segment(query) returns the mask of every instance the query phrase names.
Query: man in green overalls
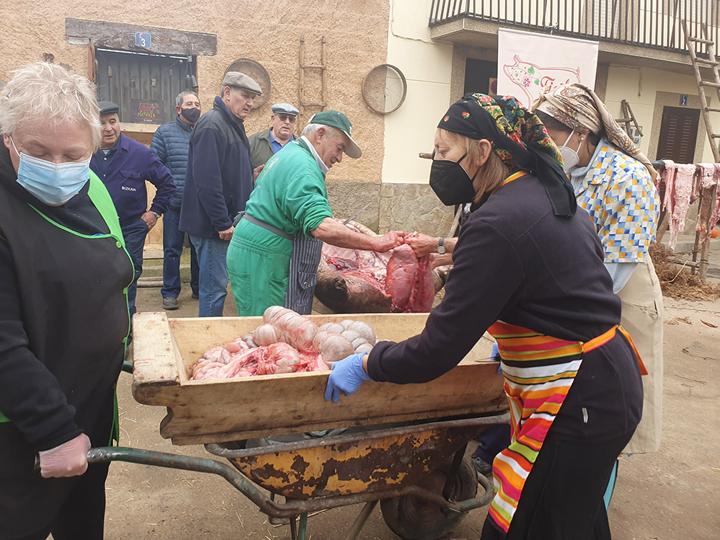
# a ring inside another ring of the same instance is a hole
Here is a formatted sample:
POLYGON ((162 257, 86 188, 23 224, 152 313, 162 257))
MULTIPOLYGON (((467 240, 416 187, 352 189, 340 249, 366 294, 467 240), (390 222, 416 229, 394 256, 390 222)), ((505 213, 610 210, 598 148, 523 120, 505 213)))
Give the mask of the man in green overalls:
POLYGON ((383 236, 372 237, 351 230, 332 218, 325 182, 325 174, 336 163, 341 162, 344 153, 353 158, 359 158, 362 152, 351 136, 352 124, 343 113, 336 111, 324 111, 314 115, 298 140, 292 142, 269 160, 259 177, 246 206, 246 210, 236 228, 228 250, 227 259, 228 271, 238 313, 242 316, 261 315, 268 306, 283 305, 301 313, 310 313, 322 241, 341 247, 386 252, 403 242, 403 233, 391 232, 383 236))

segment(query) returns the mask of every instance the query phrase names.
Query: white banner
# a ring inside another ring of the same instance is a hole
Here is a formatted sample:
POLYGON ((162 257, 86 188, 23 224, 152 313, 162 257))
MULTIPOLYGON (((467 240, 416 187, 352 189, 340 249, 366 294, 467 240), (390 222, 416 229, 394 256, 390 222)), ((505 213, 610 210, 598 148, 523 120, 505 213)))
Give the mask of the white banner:
POLYGON ((530 106, 542 93, 560 85, 579 82, 594 89, 598 52, 598 42, 500 28, 498 32, 498 66, 497 95, 514 95, 524 106, 530 106))

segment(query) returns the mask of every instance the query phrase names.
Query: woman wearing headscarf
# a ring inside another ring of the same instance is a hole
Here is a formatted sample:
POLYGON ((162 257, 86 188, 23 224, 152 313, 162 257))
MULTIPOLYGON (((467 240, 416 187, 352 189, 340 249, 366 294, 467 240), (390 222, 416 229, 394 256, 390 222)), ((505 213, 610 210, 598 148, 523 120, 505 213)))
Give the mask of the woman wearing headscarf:
POLYGON ((630 439, 640 417, 642 394, 639 365, 630 340, 619 327, 620 303, 612 291, 612 280, 603 266, 603 249, 587 214, 576 207, 575 198, 563 172, 559 152, 537 117, 518 105, 515 98, 470 94, 453 104, 437 125, 430 185, 445 205, 473 202, 473 211, 462 229, 453 253, 454 265, 449 276, 443 301, 430 313, 422 333, 402 342, 380 341, 368 355, 353 355, 333 365, 324 397, 335 401, 356 391, 365 380, 420 384, 438 377, 458 364, 487 330, 497 339, 511 418, 511 444, 496 456, 492 466, 496 490, 482 534, 482 539, 610 539, 607 516, 602 497, 617 456, 630 439))
POLYGON ((36 63, 18 69, 0 93, 0 539, 45 540, 50 533, 55 540, 103 539, 107 465, 96 464, 88 469, 87 452, 91 446, 106 446, 118 435, 114 391, 123 360, 129 331, 127 289, 133 278, 133 266, 126 250, 116 210, 104 185, 89 169, 90 158, 100 142, 99 116, 94 84, 56 64, 36 63), (39 472, 33 466, 37 457, 39 472))
POLYGON ((563 155, 565 169, 568 173, 579 205, 590 214, 603 247, 605 264, 613 280, 613 290, 621 299, 622 326, 630 333, 648 370, 648 376, 643 378, 644 396, 642 419, 634 436, 625 451, 629 453, 654 452, 659 448, 661 434, 663 377, 662 339, 663 331, 663 300, 661 290, 648 249, 655 237, 659 207, 659 200, 654 183, 657 173, 645 155, 641 153, 613 118, 595 92, 579 83, 560 87, 541 97, 535 105, 535 110, 563 155))

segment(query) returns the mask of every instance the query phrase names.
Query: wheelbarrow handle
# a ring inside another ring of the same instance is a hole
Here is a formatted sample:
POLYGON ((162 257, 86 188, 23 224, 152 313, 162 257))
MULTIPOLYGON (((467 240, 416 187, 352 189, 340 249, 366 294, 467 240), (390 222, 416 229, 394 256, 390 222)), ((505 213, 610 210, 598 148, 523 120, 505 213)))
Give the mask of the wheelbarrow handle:
POLYGON ((229 465, 212 459, 141 449, 122 447, 97 447, 89 450, 87 456, 88 463, 108 463, 114 461, 121 461, 152 466, 215 474, 223 478, 241 492, 262 509, 267 507, 270 501, 256 486, 237 470, 229 465))
POLYGON ((216 460, 176 454, 142 449, 123 447, 96 447, 90 449, 87 454, 87 463, 108 463, 114 461, 122 461, 153 466, 218 474, 222 476, 226 474, 241 475, 237 471, 227 465, 216 460))
MULTIPOLYGON (((232 467, 216 460, 141 449, 122 447, 96 447, 89 450, 87 454, 87 460, 89 464, 104 463, 109 463, 113 461, 120 461, 167 468, 215 474, 223 478, 246 496, 264 512, 275 510, 276 504, 269 500, 263 492, 238 471, 232 467)), ((35 470, 40 471, 39 456, 36 456, 34 466, 35 470)))

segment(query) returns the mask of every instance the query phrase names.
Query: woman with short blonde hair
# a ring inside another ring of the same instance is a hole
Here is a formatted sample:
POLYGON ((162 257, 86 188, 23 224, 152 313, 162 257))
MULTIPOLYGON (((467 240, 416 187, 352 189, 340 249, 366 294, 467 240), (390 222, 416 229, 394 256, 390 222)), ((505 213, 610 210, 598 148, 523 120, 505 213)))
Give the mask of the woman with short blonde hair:
POLYGON ((0 538, 44 539, 51 533, 56 540, 81 538, 101 540, 103 535, 107 465, 94 465, 88 470, 87 451, 92 446, 106 446, 118 435, 113 392, 125 354, 129 325, 126 289, 132 279, 132 266, 124 242, 115 208, 103 183, 89 170, 89 161, 100 140, 98 112, 94 86, 88 80, 54 64, 36 63, 17 69, 0 94, 0 358, 0 538), (37 455, 40 473, 33 467, 37 455))

